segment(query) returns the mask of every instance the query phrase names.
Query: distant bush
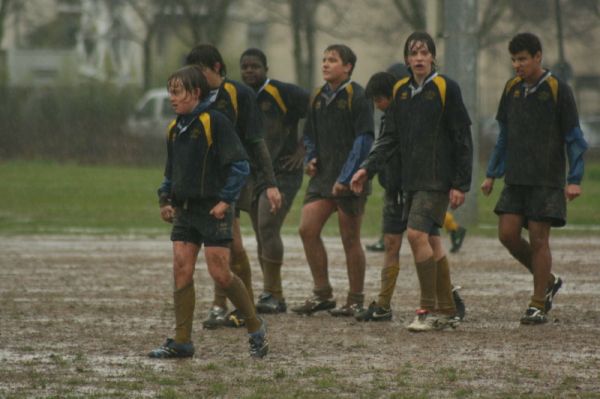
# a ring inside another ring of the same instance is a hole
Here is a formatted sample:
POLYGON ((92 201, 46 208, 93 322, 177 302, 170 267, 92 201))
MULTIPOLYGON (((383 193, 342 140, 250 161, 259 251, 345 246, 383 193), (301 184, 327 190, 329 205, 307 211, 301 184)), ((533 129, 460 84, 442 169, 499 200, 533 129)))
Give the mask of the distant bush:
POLYGON ((164 159, 164 147, 160 142, 127 136, 124 128, 127 117, 132 110, 139 91, 132 89, 119 89, 111 85, 99 84, 87 84, 76 87, 57 87, 40 89, 0 88, 0 159, 43 159, 84 163, 137 164, 152 164, 164 159))

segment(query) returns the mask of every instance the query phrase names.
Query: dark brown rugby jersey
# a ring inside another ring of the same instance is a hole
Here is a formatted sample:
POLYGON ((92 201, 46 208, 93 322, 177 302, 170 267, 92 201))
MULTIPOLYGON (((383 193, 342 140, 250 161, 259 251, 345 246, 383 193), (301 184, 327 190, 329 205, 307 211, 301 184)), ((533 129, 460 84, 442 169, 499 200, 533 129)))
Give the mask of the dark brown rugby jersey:
POLYGON ((181 202, 190 199, 218 199, 218 194, 224 186, 229 174, 231 163, 248 159, 246 152, 237 136, 233 126, 226 116, 216 110, 210 110, 202 113, 183 129, 179 129, 177 122, 181 117, 175 120, 170 124, 167 145, 167 158, 165 170, 165 177, 172 182, 171 192, 174 201, 181 202))
POLYGON ((472 141, 470 129, 471 121, 463 102, 459 86, 452 80, 434 72, 425 81, 422 87, 418 89, 411 78, 405 78, 397 82, 394 88, 394 100, 391 106, 391 124, 386 119, 387 129, 391 129, 396 137, 401 159, 401 182, 403 191, 448 191, 453 188, 465 192, 470 189, 472 166, 472 141))
MULTIPOLYGON (((273 79, 268 79, 258 93, 257 98, 258 107, 263 115, 265 141, 270 153, 275 173, 291 173, 283 168, 285 158, 295 154, 299 146, 298 123, 300 119, 306 117, 309 101, 309 95, 307 91, 295 85, 281 82, 273 79)), ((295 172, 302 173, 302 166, 295 172)))
POLYGON ((225 78, 219 88, 217 96, 212 103, 211 109, 215 109, 226 115, 234 125, 236 131, 247 150, 247 145, 263 138, 263 128, 261 116, 256 104, 256 96, 253 90, 241 83, 227 78, 225 78))
POLYGON ((304 133, 315 145, 317 162, 317 174, 311 178, 307 189, 307 193, 316 193, 324 197, 331 197, 331 192, 353 147, 355 139, 362 134, 373 134, 374 125, 372 104, 365 97, 364 89, 357 83, 350 81, 338 91, 334 97, 330 97, 325 94, 327 84, 319 89, 311 102, 304 133))
POLYGON ((565 135, 579 125, 577 108, 570 87, 547 71, 534 86, 527 88, 521 78, 517 77, 508 81, 502 94, 496 119, 506 128, 507 135, 506 150, 506 166, 505 183, 513 185, 543 186, 561 188, 565 185, 566 172, 565 135))

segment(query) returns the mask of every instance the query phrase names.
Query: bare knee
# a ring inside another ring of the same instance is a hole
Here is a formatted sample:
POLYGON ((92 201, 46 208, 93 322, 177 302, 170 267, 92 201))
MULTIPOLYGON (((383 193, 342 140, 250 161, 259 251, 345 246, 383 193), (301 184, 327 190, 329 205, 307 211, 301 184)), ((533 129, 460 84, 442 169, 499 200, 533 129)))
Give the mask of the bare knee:
POLYGON ((503 246, 510 250, 514 248, 520 244, 521 238, 519 234, 515 234, 514 232, 510 231, 500 231, 499 234, 499 239, 503 246))

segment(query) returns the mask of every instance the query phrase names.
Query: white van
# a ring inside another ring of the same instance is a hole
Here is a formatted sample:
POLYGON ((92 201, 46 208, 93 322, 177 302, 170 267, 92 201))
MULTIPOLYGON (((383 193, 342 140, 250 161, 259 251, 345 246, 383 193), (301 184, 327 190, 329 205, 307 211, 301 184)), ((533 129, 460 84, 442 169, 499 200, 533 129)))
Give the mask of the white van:
POLYGON ((162 138, 166 137, 167 129, 168 125, 176 116, 170 104, 168 93, 166 89, 153 89, 146 92, 136 105, 133 115, 128 118, 127 123, 127 130, 129 134, 140 136, 162 138))

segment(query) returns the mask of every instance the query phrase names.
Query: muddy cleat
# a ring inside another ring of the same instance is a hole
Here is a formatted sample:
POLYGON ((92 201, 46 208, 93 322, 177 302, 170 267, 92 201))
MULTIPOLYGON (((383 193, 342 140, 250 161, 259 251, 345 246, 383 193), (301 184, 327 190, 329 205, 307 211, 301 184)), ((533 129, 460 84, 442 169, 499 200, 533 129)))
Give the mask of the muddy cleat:
POLYGON ((553 304, 553 299, 556 294, 561 287, 563 283, 562 279, 558 276, 555 276, 554 282, 551 286, 547 288, 545 298, 545 313, 549 312, 552 308, 553 304))
POLYGON ((275 313, 285 313, 287 310, 287 306, 284 298, 280 300, 275 298, 271 293, 264 292, 259 295, 259 299, 256 305, 256 309, 258 313, 274 314, 275 313))
POLYGON ((387 309, 380 306, 378 306, 376 302, 372 302, 367 309, 357 313, 355 316, 355 320, 364 322, 371 321, 388 321, 392 320, 392 312, 391 308, 387 309))
POLYGON ((382 252, 385 250, 383 238, 382 236, 376 243, 366 245, 365 247, 368 251, 375 252, 382 252))
POLYGON ((458 326, 460 322, 457 317, 444 315, 435 315, 424 309, 417 310, 415 319, 408 326, 408 330, 412 332, 422 332, 438 330, 442 330, 449 327, 454 329, 458 326))
POLYGON ((223 325, 227 327, 236 328, 242 327, 245 326, 245 318, 243 314, 237 309, 235 309, 225 316, 225 320, 223 325))
POLYGON ((194 356, 195 350, 192 342, 188 343, 180 344, 176 343, 173 339, 167 338, 164 344, 155 349, 148 353, 149 358, 159 358, 163 359, 172 358, 186 358, 194 356))
POLYGON ((452 245, 450 251, 452 253, 457 253, 460 249, 463 243, 466 234, 466 230, 464 227, 460 227, 456 230, 450 232, 451 239, 451 243, 452 245))
POLYGON ((336 317, 352 317, 365 310, 362 304, 358 304, 347 304, 339 308, 329 310, 330 315, 336 317))
POLYGON ((315 296, 310 298, 306 300, 304 304, 291 308, 292 311, 298 314, 305 315, 310 315, 316 312, 321 311, 332 309, 336 307, 336 301, 331 299, 327 299, 323 300, 315 296))
POLYGON ((458 290, 462 289, 461 288, 460 286, 456 286, 452 288, 452 292, 454 303, 455 305, 458 319, 462 321, 464 318, 466 314, 466 307, 464 302, 459 294, 458 290))
POLYGON ((268 352, 269 345, 268 343, 266 327, 266 322, 261 319, 261 327, 256 332, 248 334, 249 340, 249 344, 250 356, 256 358, 263 358, 268 352))
POLYGON ((203 322, 203 329, 215 329, 224 326, 227 313, 226 309, 222 307, 214 305, 210 310, 207 318, 203 322))
POLYGON ((535 307, 529 307, 526 311, 524 316, 520 320, 521 324, 527 325, 542 324, 547 322, 547 318, 546 313, 542 310, 535 307))

